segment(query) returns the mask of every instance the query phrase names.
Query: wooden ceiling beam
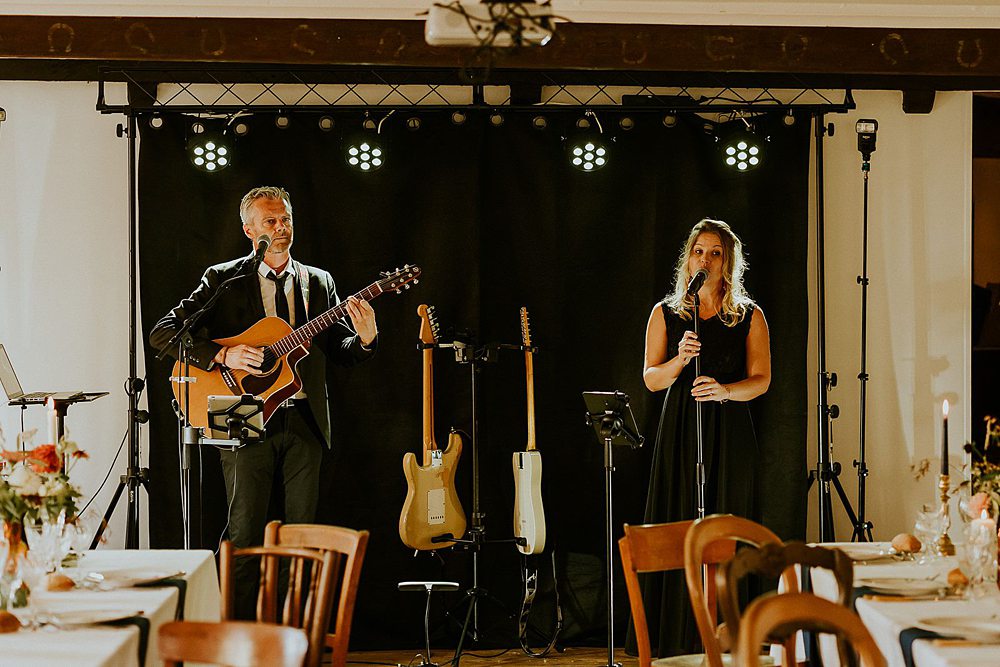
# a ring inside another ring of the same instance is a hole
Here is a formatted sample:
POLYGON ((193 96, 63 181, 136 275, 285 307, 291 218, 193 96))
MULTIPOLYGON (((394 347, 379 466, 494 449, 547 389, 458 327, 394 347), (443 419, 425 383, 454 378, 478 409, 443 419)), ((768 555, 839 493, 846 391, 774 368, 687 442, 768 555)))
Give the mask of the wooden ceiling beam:
MULTIPOLYGON (((903 77, 917 77, 929 88, 955 88, 949 81, 961 81, 961 87, 995 88, 1000 82, 1000 29, 915 29, 755 26, 699 26, 560 23, 551 42, 544 47, 494 50, 493 68, 498 71, 586 71, 753 75, 757 74, 842 80, 845 86, 857 81, 878 85, 903 77)), ((474 48, 428 46, 423 38, 423 20, 391 20, 24 16, 0 16, 0 78, 18 78, 21 71, 83 76, 97 65, 186 63, 394 68, 459 69, 471 62, 474 48)))

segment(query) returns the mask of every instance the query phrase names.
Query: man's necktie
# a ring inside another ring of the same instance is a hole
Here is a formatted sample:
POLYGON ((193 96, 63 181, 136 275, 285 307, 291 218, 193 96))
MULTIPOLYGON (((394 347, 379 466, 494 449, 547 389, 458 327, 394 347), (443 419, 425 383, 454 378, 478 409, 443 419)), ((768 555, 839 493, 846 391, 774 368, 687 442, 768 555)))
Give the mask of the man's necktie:
POLYGON ((272 270, 266 277, 274 282, 276 290, 275 293, 275 308, 276 316, 283 319, 287 322, 290 322, 289 307, 284 287, 285 279, 289 277, 290 273, 284 272, 279 278, 272 270))

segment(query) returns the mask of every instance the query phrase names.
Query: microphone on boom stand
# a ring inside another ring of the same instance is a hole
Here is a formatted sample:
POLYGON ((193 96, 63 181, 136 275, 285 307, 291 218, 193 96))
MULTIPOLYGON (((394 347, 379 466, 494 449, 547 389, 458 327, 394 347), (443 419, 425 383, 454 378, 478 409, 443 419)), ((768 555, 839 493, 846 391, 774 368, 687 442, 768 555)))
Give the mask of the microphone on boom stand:
MULTIPOLYGON (((698 518, 705 518, 705 486, 706 482, 704 466, 704 457, 702 415, 702 405, 700 401, 696 401, 695 411, 696 415, 696 481, 697 495, 696 502, 698 518)), ((700 301, 698 292, 705 282, 709 273, 704 269, 699 269, 689 282, 686 294, 694 298, 693 311, 694 334, 699 337, 700 316, 699 311, 700 301)), ((695 377, 701 376, 701 355, 694 357, 695 365, 695 377)))

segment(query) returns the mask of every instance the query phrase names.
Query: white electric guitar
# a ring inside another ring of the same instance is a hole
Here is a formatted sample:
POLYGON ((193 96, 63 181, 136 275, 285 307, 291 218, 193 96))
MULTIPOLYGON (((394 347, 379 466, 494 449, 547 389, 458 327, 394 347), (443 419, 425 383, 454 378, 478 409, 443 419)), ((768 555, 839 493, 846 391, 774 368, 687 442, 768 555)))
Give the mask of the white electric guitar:
POLYGON ((520 311, 522 342, 526 349, 525 354, 527 401, 527 441, 526 450, 515 452, 513 456, 513 468, 515 485, 514 534, 516 538, 523 538, 524 544, 518 543, 517 547, 520 552, 527 555, 541 553, 545 546, 545 520, 541 494, 542 461, 540 452, 536 449, 535 432, 533 378, 533 354, 530 348, 531 344, 527 309, 523 306, 520 311))

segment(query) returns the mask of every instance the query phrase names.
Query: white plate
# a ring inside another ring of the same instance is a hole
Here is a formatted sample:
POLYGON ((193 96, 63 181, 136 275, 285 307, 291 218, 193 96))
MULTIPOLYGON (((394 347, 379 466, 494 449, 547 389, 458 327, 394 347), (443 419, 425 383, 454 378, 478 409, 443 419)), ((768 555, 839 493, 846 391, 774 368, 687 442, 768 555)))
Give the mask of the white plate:
POLYGON ((919 628, 947 636, 979 640, 995 640, 1000 639, 1000 621, 995 618, 985 618, 980 615, 966 615, 962 616, 948 616, 924 618, 917 621, 915 625, 919 628))
POLYGON ((924 578, 867 578, 854 580, 855 586, 864 586, 877 593, 904 595, 923 595, 937 592, 947 588, 947 584, 939 580, 928 580, 924 578))
POLYGON ((108 571, 87 573, 86 579, 97 584, 102 589, 126 588, 145 584, 149 584, 185 575, 184 571, 164 571, 141 569, 118 569, 108 571))
POLYGON ((55 625, 64 627, 71 626, 93 625, 135 617, 142 612, 136 611, 109 610, 74 610, 58 612, 47 614, 55 625))

